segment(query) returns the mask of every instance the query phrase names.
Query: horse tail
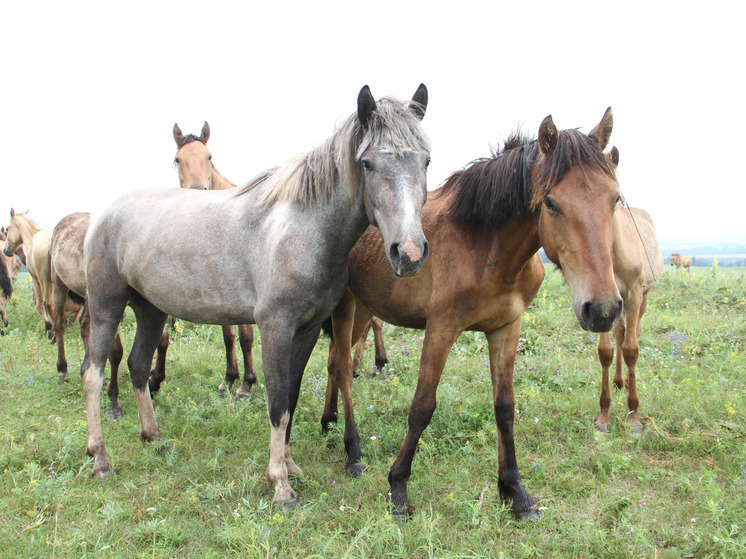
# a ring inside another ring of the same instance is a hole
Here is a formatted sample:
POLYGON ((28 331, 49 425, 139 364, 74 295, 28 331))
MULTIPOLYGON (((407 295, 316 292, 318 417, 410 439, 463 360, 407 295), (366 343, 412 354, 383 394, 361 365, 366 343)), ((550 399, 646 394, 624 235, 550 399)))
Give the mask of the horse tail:
POLYGON ((68 297, 72 302, 81 306, 85 304, 85 298, 74 292, 70 290, 69 292, 68 290, 68 297))
POLYGON ((0 288, 5 297, 10 297, 12 293, 12 285, 9 272, 7 265, 6 259, 0 256, 0 288))
POLYGON ((333 333, 332 322, 331 317, 329 317, 323 321, 322 326, 322 331, 324 335, 333 341, 333 333))

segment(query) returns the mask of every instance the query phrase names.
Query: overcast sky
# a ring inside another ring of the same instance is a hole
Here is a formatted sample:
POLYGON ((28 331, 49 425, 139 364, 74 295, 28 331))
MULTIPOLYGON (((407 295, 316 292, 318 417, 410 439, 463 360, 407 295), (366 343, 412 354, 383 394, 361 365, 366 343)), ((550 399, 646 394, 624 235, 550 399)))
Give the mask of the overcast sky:
POLYGON ((28 212, 43 226, 53 227, 62 216, 75 211, 100 211, 127 190, 145 187, 178 188, 172 127, 177 121, 185 133, 198 133, 206 119, 212 128, 209 146, 217 168, 234 183, 243 184, 255 174, 327 139, 339 121, 355 111, 359 89, 367 83, 375 96, 410 98, 421 81, 428 85, 430 101, 424 123, 433 145, 428 188, 435 188, 451 173, 500 144, 517 126, 534 135, 542 119, 550 113, 559 128, 591 129, 611 105, 615 122, 611 142, 620 149, 619 183, 628 201, 651 212, 663 242, 718 238, 746 240, 743 159, 746 35, 737 2, 542 2, 516 1, 388 2, 206 2, 149 0, 121 2, 15 2, 3 4, 0 35, 2 90, 0 223, 9 222, 9 208, 28 212))

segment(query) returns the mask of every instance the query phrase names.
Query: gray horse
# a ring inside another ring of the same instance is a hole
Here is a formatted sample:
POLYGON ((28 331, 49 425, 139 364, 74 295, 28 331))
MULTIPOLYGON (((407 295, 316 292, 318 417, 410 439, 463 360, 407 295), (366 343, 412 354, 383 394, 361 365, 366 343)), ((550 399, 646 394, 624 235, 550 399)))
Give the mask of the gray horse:
POLYGON ((274 490, 274 503, 289 507, 299 502, 287 476, 301 472, 291 457, 289 439, 303 372, 324 321, 329 315, 347 287, 347 255, 370 223, 380 227, 390 265, 399 277, 417 274, 428 256, 428 245, 421 227, 421 209, 427 196, 426 169, 429 163, 429 143, 420 125, 427 103, 427 89, 422 84, 409 103, 383 97, 377 103, 366 86, 359 92, 357 109, 324 144, 258 176, 243 188, 223 191, 204 191, 160 189, 133 192, 119 199, 92 223, 84 246, 91 323, 89 343, 82 370, 88 429, 87 451, 94 459, 93 475, 103 477, 110 469, 100 420, 100 396, 106 359, 126 305, 133 309, 138 327, 128 362, 134 387, 143 441, 163 440, 152 406, 148 384, 151 361, 168 314, 197 323, 229 325, 257 323, 262 339, 262 356, 271 434, 267 477, 274 490), (189 231, 210 231, 196 252, 189 231))

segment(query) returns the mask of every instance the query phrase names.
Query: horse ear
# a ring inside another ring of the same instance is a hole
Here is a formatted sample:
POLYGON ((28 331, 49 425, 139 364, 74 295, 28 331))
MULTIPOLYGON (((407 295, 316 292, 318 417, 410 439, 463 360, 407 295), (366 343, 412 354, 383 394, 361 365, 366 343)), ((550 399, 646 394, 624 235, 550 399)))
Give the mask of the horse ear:
POLYGON ((613 117, 611 107, 608 107, 601 120, 591 131, 588 135, 595 139, 602 150, 607 146, 610 138, 613 126, 613 117))
POLYGON ((412 99, 414 103, 409 106, 411 110, 420 120, 424 117, 428 102, 428 91, 425 85, 422 82, 419 86, 412 99))
POLYGON ((11 219, 15 216, 15 212, 13 207, 12 209, 11 207, 10 214, 11 219))
POLYGON ((181 148, 181 143, 183 140, 183 134, 177 123, 175 123, 173 129, 173 136, 177 146, 177 148, 181 148))
POLYGON ((610 160, 615 166, 618 166, 619 160, 619 152, 615 145, 613 146, 609 152, 608 151, 607 156, 610 160))
POLYGON ((363 127, 366 127, 369 119, 371 115, 377 108, 375 100, 372 95, 369 86, 365 85, 358 94, 358 117, 363 127))
POLYGON ((558 131, 550 114, 542 122, 540 126, 538 143, 542 153, 547 154, 553 150, 558 140, 558 131))
POLYGON ((206 144, 209 139, 210 135, 210 129, 209 125, 207 121, 205 121, 201 132, 200 141, 204 144, 206 144))

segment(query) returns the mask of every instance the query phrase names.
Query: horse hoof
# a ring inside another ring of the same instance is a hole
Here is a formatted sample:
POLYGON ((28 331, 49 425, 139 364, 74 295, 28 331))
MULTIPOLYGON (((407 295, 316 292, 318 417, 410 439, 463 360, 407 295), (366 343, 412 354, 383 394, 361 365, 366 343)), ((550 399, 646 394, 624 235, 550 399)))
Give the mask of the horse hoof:
POLYGON ((91 474, 91 477, 95 477, 101 479, 105 479, 110 474, 110 470, 108 466, 94 467, 91 474))
POLYGON ((356 462, 346 466, 346 475, 353 478, 360 477, 363 473, 367 467, 361 462, 356 462))
POLYGON ((296 507, 299 503, 299 499, 297 495, 294 491, 283 491, 278 493, 273 500, 273 504, 280 507, 284 510, 291 510, 296 507))
POLYGON ((159 456, 176 456, 177 452, 173 445, 169 441, 165 440, 161 440, 154 443, 154 448, 156 452, 159 456))
POLYGON ((249 397, 250 393, 242 391, 240 388, 236 393, 234 397, 235 401, 239 402, 249 397))
POLYGON ((632 425, 630 429, 632 435, 638 437, 642 436, 643 433, 643 429, 642 425, 632 425))
POLYGON ((106 417, 111 420, 117 421, 121 419, 123 416, 123 414, 120 408, 112 408, 106 412, 106 417))
POLYGON ((607 434, 609 431, 610 426, 607 424, 603 424, 597 423, 596 422, 595 427, 597 431, 603 434, 607 434))
POLYGON ((390 510, 390 514, 394 521, 400 524, 405 522, 409 520, 411 516, 410 508, 408 504, 403 505, 391 505, 390 510))
POLYGON ((527 510, 519 511, 514 511, 513 513, 516 519, 517 520, 522 522, 525 521, 529 521, 534 522, 540 520, 541 514, 537 507, 532 508, 527 510))

